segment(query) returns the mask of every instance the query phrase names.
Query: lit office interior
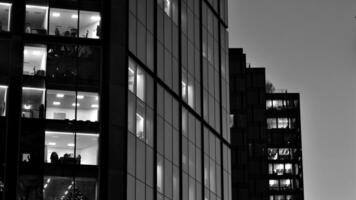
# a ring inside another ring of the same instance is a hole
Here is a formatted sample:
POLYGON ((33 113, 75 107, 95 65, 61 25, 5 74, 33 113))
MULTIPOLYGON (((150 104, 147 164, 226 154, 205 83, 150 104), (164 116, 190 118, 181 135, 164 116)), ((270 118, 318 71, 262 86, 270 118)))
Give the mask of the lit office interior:
POLYGON ((44 6, 30 5, 26 5, 26 16, 25 33, 32 34, 47 34, 47 31, 51 35, 67 37, 76 37, 96 39, 100 39, 101 29, 101 17, 99 12, 79 10, 66 9, 58 8, 51 8, 44 6))
POLYGON ((45 162, 53 164, 68 164, 91 165, 97 165, 98 151, 98 142, 99 134, 93 133, 82 133, 60 132, 46 131, 45 136, 45 162))
POLYGON ((47 50, 46 45, 26 45, 24 48, 24 58, 23 73, 24 75, 37 76, 45 76, 47 57, 47 50))

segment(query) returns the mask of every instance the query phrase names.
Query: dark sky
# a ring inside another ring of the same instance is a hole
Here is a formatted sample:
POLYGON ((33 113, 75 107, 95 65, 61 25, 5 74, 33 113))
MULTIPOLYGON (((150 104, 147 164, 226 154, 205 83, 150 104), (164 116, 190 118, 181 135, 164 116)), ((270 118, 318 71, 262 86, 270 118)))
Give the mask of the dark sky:
POLYGON ((305 200, 356 200, 356 18, 356 0, 229 0, 229 17, 230 47, 242 47, 247 54, 248 62, 257 67, 266 67, 267 77, 278 88, 301 93, 302 119, 302 133, 304 164, 305 200))

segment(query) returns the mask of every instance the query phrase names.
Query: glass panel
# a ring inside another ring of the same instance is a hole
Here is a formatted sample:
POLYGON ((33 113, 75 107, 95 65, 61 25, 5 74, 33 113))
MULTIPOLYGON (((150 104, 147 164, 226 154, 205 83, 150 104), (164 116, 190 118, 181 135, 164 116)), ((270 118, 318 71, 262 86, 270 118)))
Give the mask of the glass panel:
POLYGON ((1 1, 0 6, 0 31, 9 31, 10 29, 10 24, 11 8, 12 4, 8 3, 2 3, 1 1))
POLYGON ((58 164, 78 164, 80 161, 80 157, 79 159, 74 157, 75 137, 74 133, 68 132, 58 132, 46 131, 45 134, 45 162, 47 163, 58 164))
POLYGON ((22 92, 22 117, 29 118, 44 118, 44 97, 45 89, 41 88, 37 88, 23 87, 22 92))
POLYGON ((47 34, 48 18, 48 7, 43 6, 27 5, 26 6, 26 16, 25 29, 25 33, 36 34, 47 34))
POLYGON ((269 184, 270 188, 278 188, 279 187, 278 184, 278 180, 269 180, 269 184))
MULTIPOLYGON (((75 119, 75 106, 76 108, 75 101, 75 92, 71 91, 49 90, 47 92, 47 100, 46 105, 47 103, 46 112, 46 118, 49 119, 53 119, 62 120, 66 119, 73 120, 75 119)), ((77 103, 78 106, 80 106, 80 103, 77 103)))
POLYGON ((24 75, 39 76, 45 77, 47 54, 47 49, 45 45, 26 45, 24 48, 24 54, 23 73, 24 75))
POLYGON ((271 160, 277 160, 278 158, 278 150, 276 149, 270 149, 272 148, 268 149, 268 159, 271 160))
POLYGON ((76 153, 79 164, 84 165, 97 165, 98 151, 98 144, 99 134, 95 134, 77 133, 76 136, 76 153))
POLYGON ((145 74, 143 70, 139 68, 137 68, 137 78, 136 82, 137 88, 136 90, 137 94, 136 93, 137 97, 138 97, 143 101, 145 101, 145 74))
POLYGON ((274 174, 279 175, 283 175, 284 173, 284 168, 283 164, 274 164, 274 174))
POLYGON ((67 177, 48 177, 44 177, 43 200, 66 199, 85 199, 96 200, 96 183, 95 179, 83 178, 76 178, 74 181, 73 178, 67 177))
POLYGON ((74 81, 77 74, 77 68, 75 64, 76 62, 75 61, 77 57, 77 47, 74 45, 60 45, 56 44, 54 45, 48 45, 48 51, 47 58, 48 56, 47 65, 47 81, 50 82, 54 82, 58 84, 74 84, 74 81))
POLYGON ((100 14, 99 12, 81 11, 80 12, 79 32, 79 36, 83 38, 88 38, 99 39, 101 34, 101 27, 100 23, 101 19, 100 14))
POLYGON ((78 92, 77 97, 77 120, 88 121, 94 122, 98 121, 99 100, 98 94, 97 93, 83 92, 78 92))
POLYGON ((50 9, 50 23, 49 31, 50 35, 60 36, 71 37, 77 37, 78 27, 77 29, 78 21, 78 13, 76 10, 60 9, 52 8, 54 9, 50 9))
MULTIPOLYGON (((79 46, 78 49, 78 61, 77 59, 78 67, 78 76, 77 82, 80 84, 96 85, 99 86, 100 73, 101 59, 101 49, 97 47, 93 46, 79 46)), ((75 59, 71 61, 75 63, 75 59)))
POLYGON ((6 104, 7 92, 7 88, 9 87, 2 85, 0 85, 0 116, 5 116, 6 114, 6 104))

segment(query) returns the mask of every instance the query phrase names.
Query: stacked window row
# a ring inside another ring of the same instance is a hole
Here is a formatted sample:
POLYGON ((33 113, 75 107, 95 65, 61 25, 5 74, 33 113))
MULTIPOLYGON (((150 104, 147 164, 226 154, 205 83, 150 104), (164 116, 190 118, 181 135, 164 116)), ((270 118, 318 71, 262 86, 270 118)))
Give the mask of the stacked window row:
POLYGON ((228 39, 228 33, 225 28, 221 25, 220 32, 221 55, 221 91, 222 97, 221 95, 222 107, 222 124, 223 138, 224 138, 228 141, 230 141, 230 109, 229 111, 230 105, 229 84, 229 65, 228 50, 229 46, 228 39))
POLYGON ((182 24, 182 28, 181 32, 182 38, 181 44, 182 62, 182 97, 185 102, 198 113, 200 114, 201 110, 201 82, 200 78, 201 74, 201 62, 200 55, 201 57, 200 42, 200 7, 199 0, 192 0, 188 1, 182 1, 182 14, 181 18, 182 24))
POLYGON ((269 174, 272 175, 276 175, 280 176, 287 175, 299 175, 299 166, 298 164, 286 163, 270 163, 268 168, 269 170, 269 174))
POLYGON ((157 0, 157 64, 157 74, 160 79, 164 81, 166 85, 170 88, 177 94, 179 93, 179 39, 178 16, 178 0, 157 0))
POLYGON ((154 71, 154 35, 153 37, 154 29, 154 0, 130 0, 129 3, 129 48, 130 52, 134 54, 143 63, 152 71, 154 71))
MULTIPOLYGON (((214 200, 216 199, 219 200, 222 198, 222 181, 221 172, 222 168, 221 147, 221 141, 210 131, 206 128, 204 128, 204 177, 205 195, 205 199, 214 200)), ((224 198, 227 199, 229 198, 224 198)))
POLYGON ((157 105, 159 105, 157 108, 157 175, 157 198, 161 200, 165 199, 174 200, 178 200, 180 196, 179 195, 179 144, 179 105, 177 100, 159 85, 157 87, 157 105))
POLYGON ((297 149, 285 148, 268 148, 268 160, 290 160, 297 159, 301 156, 300 155, 297 149))
POLYGON ((194 199, 202 200, 202 159, 201 133, 202 134, 201 128, 201 124, 200 120, 196 119, 191 113, 184 109, 182 109, 182 153, 183 185, 183 199, 186 200, 196 200, 194 199))
POLYGON ((202 45, 203 63, 203 102, 204 118, 216 131, 220 132, 220 72, 219 74, 220 68, 219 57, 220 49, 219 42, 220 44, 219 35, 219 21, 208 6, 203 2, 202 13, 202 21, 203 25, 202 30, 203 41, 202 45))
MULTIPOLYGON (((69 37, 75 37, 97 39, 101 38, 101 16, 99 12, 93 11, 82 10, 66 9, 50 7, 41 5, 37 5, 27 4, 26 7, 25 23, 24 32, 28 34, 52 35, 56 36, 69 37)), ((10 31, 11 15, 12 3, 6 3, 0 2, 0 31, 10 31)))
POLYGON ((298 100, 289 99, 285 100, 280 100, 281 99, 277 100, 267 100, 266 103, 266 108, 267 110, 272 109, 279 110, 288 109, 297 108, 298 104, 298 100))
POLYGON ((270 195, 269 200, 297 200, 298 198, 292 195, 270 195))
POLYGON ((153 112, 153 80, 139 65, 129 58, 128 75, 128 144, 127 167, 128 171, 127 178, 127 199, 133 200, 136 199, 142 199, 153 200, 153 176, 154 172, 153 127, 154 129, 153 120, 154 117, 153 112))
POLYGON ((293 129, 297 127, 296 120, 295 118, 290 118, 283 117, 279 118, 267 118, 267 129, 293 129))
POLYGON ((224 183, 223 181, 224 191, 224 200, 232 200, 232 187, 231 172, 232 174, 231 167, 231 151, 229 147, 224 144, 223 147, 223 177, 224 183))
POLYGON ((286 191, 296 189, 300 188, 299 187, 299 179, 270 179, 269 182, 269 188, 270 190, 281 191, 286 191))
POLYGON ((51 84, 65 86, 69 87, 75 85, 86 86, 84 87, 92 86, 96 87, 99 85, 100 59, 100 48, 93 46, 62 44, 26 44, 24 47, 23 75, 28 76, 32 76, 45 79, 47 84, 51 84))

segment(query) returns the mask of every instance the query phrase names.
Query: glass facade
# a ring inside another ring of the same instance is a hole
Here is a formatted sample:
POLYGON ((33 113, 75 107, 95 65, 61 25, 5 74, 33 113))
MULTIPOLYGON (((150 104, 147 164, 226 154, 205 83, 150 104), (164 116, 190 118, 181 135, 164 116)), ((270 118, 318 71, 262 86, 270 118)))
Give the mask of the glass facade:
MULTIPOLYGON (((153 198, 161 200, 214 200, 231 199, 231 159, 229 143, 230 135, 228 124, 229 117, 229 92, 227 52, 228 45, 228 38, 226 30, 226 1, 220 2, 224 7, 219 10, 219 1, 180 0, 135 0, 130 2, 129 23, 129 50, 131 55, 128 59, 128 117, 129 143, 129 157, 134 156, 134 151, 140 151, 141 147, 133 144, 140 138, 145 138, 144 134, 138 133, 137 130, 148 130, 136 124, 146 124, 149 119, 138 117, 153 111, 153 140, 154 162, 145 162, 154 166, 155 171, 146 171, 146 177, 152 173, 156 184, 153 188, 153 198), (149 104, 146 93, 148 89, 153 96, 153 104, 149 104), (146 80, 151 82, 148 86, 146 80)), ((151 186, 144 180, 139 180, 132 172, 128 172, 128 199, 152 199, 151 186), (146 186, 146 193, 137 193, 139 189, 143 191, 146 186)), ((139 163, 134 164, 133 157, 129 169, 137 169, 139 163)), ((136 153, 136 163, 138 158, 136 153)))

